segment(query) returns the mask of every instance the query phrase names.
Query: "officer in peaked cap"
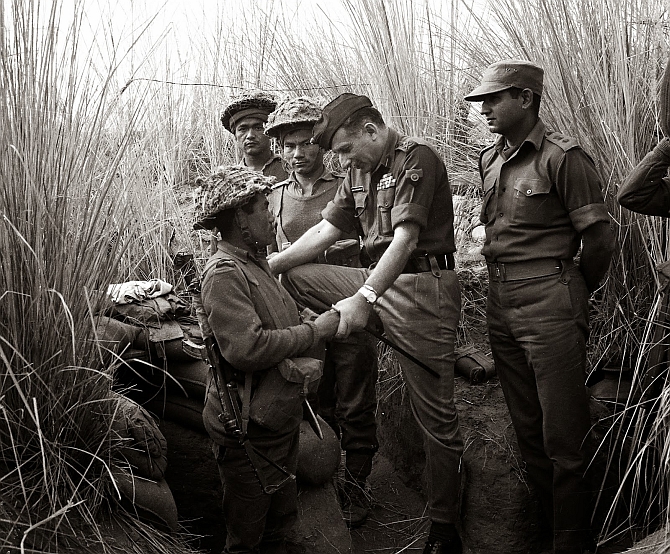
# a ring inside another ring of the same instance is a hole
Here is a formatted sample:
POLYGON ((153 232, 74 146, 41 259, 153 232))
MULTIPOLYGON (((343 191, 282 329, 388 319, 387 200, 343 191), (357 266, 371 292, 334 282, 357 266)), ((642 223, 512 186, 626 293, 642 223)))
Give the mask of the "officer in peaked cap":
POLYGON ((493 145, 481 151, 479 165, 484 201, 480 218, 487 232, 482 252, 487 261, 489 276, 487 323, 494 362, 503 389, 529 476, 540 492, 545 513, 553 527, 554 554, 581 554, 593 547, 590 532, 591 492, 584 474, 590 459, 590 420, 586 378, 586 344, 589 328, 588 299, 607 271, 613 249, 613 237, 596 167, 574 139, 548 130, 539 116, 543 69, 525 60, 505 60, 488 66, 479 85, 464 99, 479 102, 490 131, 498 135, 493 145), (573 261, 581 244, 582 252, 578 266, 573 261))
POLYGON ((544 69, 530 62, 522 60, 504 60, 490 65, 485 71, 481 80, 481 84, 464 98, 468 101, 481 101, 484 96, 511 88, 529 89, 538 96, 542 96, 544 69))
POLYGON ((270 113, 276 108, 277 102, 273 95, 265 91, 252 90, 244 92, 235 98, 224 110, 220 118, 224 128, 235 136, 238 150, 242 158, 242 163, 247 166, 268 176, 274 176, 277 182, 287 179, 287 173, 283 166, 281 158, 273 152, 271 142, 268 136, 264 134, 264 125, 270 113))
POLYGON ((431 526, 424 552, 434 554, 462 554, 462 543, 456 529, 459 513, 460 466, 463 448, 454 401, 454 347, 460 311, 460 290, 454 266, 453 204, 445 165, 433 148, 423 140, 404 136, 386 125, 380 113, 366 96, 344 93, 323 108, 322 118, 314 125, 313 142, 337 155, 346 175, 335 196, 322 212, 323 219, 304 233, 302 237, 269 261, 274 273, 283 273, 282 281, 298 303, 322 312, 334 304, 341 317, 336 339, 365 328, 373 311, 381 320, 387 337, 437 373, 438 378, 404 356, 399 358, 415 416, 422 431, 428 461, 429 501, 431 526), (358 229, 373 265, 365 268, 329 267, 308 263, 345 234, 358 229))

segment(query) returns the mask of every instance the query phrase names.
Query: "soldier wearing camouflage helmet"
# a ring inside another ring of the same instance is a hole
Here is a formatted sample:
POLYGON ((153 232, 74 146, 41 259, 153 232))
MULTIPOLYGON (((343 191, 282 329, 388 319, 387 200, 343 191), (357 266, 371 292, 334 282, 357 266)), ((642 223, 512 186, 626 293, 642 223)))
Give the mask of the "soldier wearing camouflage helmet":
POLYGON ((270 139, 264 133, 263 127, 268 118, 268 114, 275 109, 277 102, 275 96, 265 91, 252 90, 244 92, 235 98, 224 110, 220 118, 224 128, 235 136, 237 147, 244 165, 262 173, 267 176, 273 176, 279 182, 287 178, 287 173, 283 166, 281 158, 273 152, 270 139))
MULTIPOLYGON (((346 455, 346 478, 340 492, 343 516, 350 528, 361 525, 368 516, 370 505, 366 492, 367 480, 371 471, 373 457, 379 446, 376 434, 376 398, 377 362, 376 339, 367 333, 358 332, 345 339, 329 343, 319 393, 319 413, 337 432, 346 455)), ((285 162, 291 171, 288 179, 273 186, 269 198, 269 206, 275 222, 277 245, 280 252, 299 239, 302 234, 322 219, 321 213, 334 197, 343 180, 343 175, 330 172, 324 165, 324 149, 311 141, 314 124, 320 119, 322 110, 311 98, 298 97, 283 102, 269 115, 265 128, 265 133, 277 139, 285 162)), ((353 231, 318 256, 315 262, 360 267, 360 243, 357 231, 353 231)))
POLYGON ((285 552, 304 552, 293 531, 297 513, 297 491, 295 481, 286 477, 296 472, 300 423, 303 413, 301 391, 303 384, 286 381, 287 371, 298 363, 306 384, 317 380, 321 370, 319 348, 323 341, 331 339, 337 328, 338 317, 335 311, 327 312, 312 322, 301 323, 297 305, 270 272, 263 253, 274 237, 266 196, 272 180, 243 166, 219 167, 213 174, 199 180, 200 187, 196 194, 196 228, 218 231, 221 236, 216 251, 207 262, 202 275, 201 292, 203 337, 208 341, 213 338, 220 354, 235 370, 230 377, 244 393, 240 395, 241 421, 239 426, 255 451, 260 453, 253 466, 247 450, 226 424, 225 410, 219 386, 215 381, 209 386, 203 413, 204 424, 214 443, 214 452, 224 486, 223 511, 227 532, 224 553, 256 553, 262 548, 285 552))

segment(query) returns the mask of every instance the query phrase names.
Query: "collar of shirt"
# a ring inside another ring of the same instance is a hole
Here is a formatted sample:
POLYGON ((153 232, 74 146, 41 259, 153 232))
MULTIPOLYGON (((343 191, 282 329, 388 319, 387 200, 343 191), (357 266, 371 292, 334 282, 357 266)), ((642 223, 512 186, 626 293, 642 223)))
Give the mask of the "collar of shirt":
POLYGON ((509 156, 504 154, 505 146, 506 142, 504 136, 500 135, 497 139, 494 146, 497 152, 506 160, 514 156, 523 146, 527 142, 532 144, 537 151, 540 150, 546 131, 546 127, 542 120, 538 118, 538 121, 519 147, 509 156))
MULTIPOLYGON (((278 160, 281 161, 281 157, 277 154, 273 154, 264 164, 261 170, 262 173, 264 170, 273 163, 278 160)), ((248 166, 246 162, 246 158, 243 157, 242 162, 242 166, 243 164, 245 167, 249 167, 248 166)))
MULTIPOLYGON (((312 195, 316 194, 320 187, 318 186, 320 182, 328 182, 332 181, 336 178, 324 165, 324 169, 322 173, 315 181, 313 185, 312 191, 312 195)), ((291 193, 298 195, 303 195, 303 191, 297 179, 294 171, 291 172, 287 180, 288 182, 288 187, 290 187, 291 193)))
POLYGON ((258 258, 246 250, 237 247, 224 240, 218 240, 217 249, 245 264, 251 261, 264 268, 264 263, 268 263, 262 258, 258 258))
POLYGON ((390 169, 395 157, 395 151, 401 136, 395 129, 388 127, 389 132, 385 146, 377 166, 372 173, 376 173, 381 168, 390 169))

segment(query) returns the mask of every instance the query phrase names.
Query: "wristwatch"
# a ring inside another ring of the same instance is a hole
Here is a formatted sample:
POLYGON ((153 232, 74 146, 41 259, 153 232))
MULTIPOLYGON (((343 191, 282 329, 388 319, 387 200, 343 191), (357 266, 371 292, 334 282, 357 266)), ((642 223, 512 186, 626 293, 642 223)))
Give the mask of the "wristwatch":
POLYGON ((370 285, 364 284, 358 291, 366 300, 369 304, 373 305, 377 302, 378 298, 378 294, 370 285))

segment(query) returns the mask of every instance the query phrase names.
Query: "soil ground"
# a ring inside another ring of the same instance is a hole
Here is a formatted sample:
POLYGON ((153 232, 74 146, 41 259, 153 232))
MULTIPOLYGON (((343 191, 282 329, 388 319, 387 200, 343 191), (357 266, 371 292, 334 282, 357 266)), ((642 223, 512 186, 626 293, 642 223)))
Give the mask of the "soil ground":
MULTIPOLYGON (((464 463, 466 477, 462 493, 462 534, 469 554, 538 554, 550 548, 548 528, 542 522, 540 506, 525 479, 524 469, 516 448, 516 441, 500 386, 495 378, 484 384, 472 385, 462 377, 456 377, 456 400, 465 444, 464 463)), ((367 522, 362 527, 351 530, 352 554, 394 554, 402 552, 421 552, 428 530, 427 505, 422 489, 422 449, 419 436, 411 424, 411 416, 405 408, 395 409, 392 418, 384 411, 391 406, 392 396, 380 402, 381 441, 384 446, 375 459, 370 482, 372 510, 367 522), (397 439, 393 442, 387 440, 392 433, 397 439), (401 431, 395 426, 399 422, 405 429, 401 431)), ((168 439, 169 453, 168 479, 186 531, 197 535, 192 544, 208 553, 217 554, 226 532, 220 515, 221 487, 207 437, 198 432, 168 421, 161 421, 161 428, 168 439)), ((599 547, 599 554, 622 552, 630 543, 599 547)), ((402 398, 402 386, 395 391, 402 398)))

